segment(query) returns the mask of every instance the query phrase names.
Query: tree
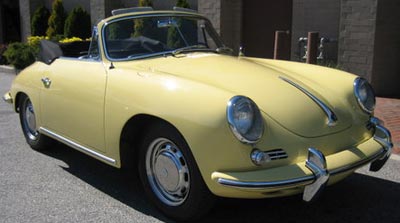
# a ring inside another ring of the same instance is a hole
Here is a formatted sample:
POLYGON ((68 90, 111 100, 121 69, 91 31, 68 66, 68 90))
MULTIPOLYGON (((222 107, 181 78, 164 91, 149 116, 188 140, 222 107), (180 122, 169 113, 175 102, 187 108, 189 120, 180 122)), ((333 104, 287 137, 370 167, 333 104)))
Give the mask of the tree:
POLYGON ((49 26, 46 32, 47 36, 51 38, 56 36, 57 35, 62 35, 64 32, 65 12, 62 0, 54 0, 53 4, 52 5, 52 11, 48 21, 49 26))
POLYGON ((145 6, 153 7, 152 1, 150 0, 139 0, 138 6, 141 7, 147 7, 145 6))
MULTIPOLYGON (((177 48, 182 47, 182 43, 176 27, 169 27, 168 32, 167 42, 167 46, 171 48, 177 48)), ((190 7, 189 3, 185 0, 177 0, 176 6, 178 7, 185 8, 190 8, 190 7)), ((178 26, 182 25, 179 22, 178 26)))
POLYGON ((46 35, 46 31, 48 28, 48 21, 50 16, 50 12, 49 11, 46 7, 42 6, 40 6, 40 7, 36 9, 34 13, 32 18, 31 29, 32 36, 44 36, 46 35))
POLYGON ((179 7, 184 8, 188 8, 189 10, 190 6, 188 2, 186 1, 188 0, 177 0, 176 6, 179 7))
POLYGON ((78 37, 84 39, 89 38, 91 35, 91 23, 90 16, 82 7, 78 6, 73 9, 69 14, 65 22, 64 31, 64 36, 68 38, 73 37, 78 37))
MULTIPOLYGON (((134 24, 134 32, 133 37, 138 37, 143 35, 143 31, 145 26, 144 21, 143 19, 135 19, 134 24)), ((138 6, 141 7, 145 7, 147 6, 152 7, 153 5, 151 0, 139 0, 139 2, 138 6)))

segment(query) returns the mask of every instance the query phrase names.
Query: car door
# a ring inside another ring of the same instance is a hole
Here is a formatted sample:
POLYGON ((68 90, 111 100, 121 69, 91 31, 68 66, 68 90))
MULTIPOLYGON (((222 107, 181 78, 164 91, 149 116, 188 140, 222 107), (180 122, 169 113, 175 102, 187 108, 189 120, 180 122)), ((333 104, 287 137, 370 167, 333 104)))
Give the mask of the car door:
POLYGON ((41 93, 41 104, 42 124, 44 128, 54 133, 81 145, 99 151, 105 151, 104 120, 104 101, 107 76, 103 64, 100 60, 89 59, 59 58, 53 62, 43 74, 42 80, 44 87, 41 93))

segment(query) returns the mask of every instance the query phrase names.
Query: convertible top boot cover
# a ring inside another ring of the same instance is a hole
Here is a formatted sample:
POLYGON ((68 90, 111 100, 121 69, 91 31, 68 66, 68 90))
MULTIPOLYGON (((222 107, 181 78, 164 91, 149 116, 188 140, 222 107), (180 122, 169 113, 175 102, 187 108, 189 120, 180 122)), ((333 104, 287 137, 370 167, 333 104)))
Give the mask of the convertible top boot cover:
POLYGON ((38 60, 45 63, 49 65, 50 64, 56 59, 64 55, 60 47, 57 43, 47 40, 41 40, 40 43, 40 51, 38 56, 38 60))

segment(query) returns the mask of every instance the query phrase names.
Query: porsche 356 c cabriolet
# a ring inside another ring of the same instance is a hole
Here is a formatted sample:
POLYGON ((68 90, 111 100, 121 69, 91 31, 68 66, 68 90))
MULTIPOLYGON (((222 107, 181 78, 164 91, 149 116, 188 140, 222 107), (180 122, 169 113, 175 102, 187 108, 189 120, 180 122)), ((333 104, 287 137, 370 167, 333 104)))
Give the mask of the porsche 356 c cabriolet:
POLYGON ((286 196, 302 193, 305 201, 313 200, 327 185, 333 184, 352 174, 357 168, 369 164, 371 171, 377 171, 384 165, 391 153, 392 145, 390 133, 374 115, 375 97, 372 87, 365 79, 339 70, 294 62, 235 56, 222 42, 208 20, 199 14, 178 8, 168 11, 155 11, 150 8, 133 8, 114 11, 112 16, 101 21, 94 28, 90 45, 83 55, 76 57, 66 56, 57 44, 43 41, 39 60, 21 72, 12 83, 11 90, 2 97, 19 113, 22 129, 28 144, 35 150, 49 148, 54 139, 117 168, 130 167, 137 170, 148 197, 163 213, 176 219, 185 220, 199 218, 211 208, 216 196, 235 198, 264 198, 286 196))

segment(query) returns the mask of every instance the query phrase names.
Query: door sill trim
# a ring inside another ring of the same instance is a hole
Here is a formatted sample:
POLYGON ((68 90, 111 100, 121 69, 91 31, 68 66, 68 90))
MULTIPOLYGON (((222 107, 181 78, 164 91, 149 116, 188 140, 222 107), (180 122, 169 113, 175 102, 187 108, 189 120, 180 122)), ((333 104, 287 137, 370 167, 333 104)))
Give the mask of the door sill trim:
POLYGON ((39 132, 54 139, 63 143, 79 151, 99 159, 115 166, 116 164, 116 160, 106 156, 100 153, 81 145, 51 131, 45 128, 41 127, 40 126, 39 131, 39 132))

